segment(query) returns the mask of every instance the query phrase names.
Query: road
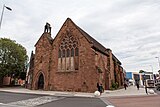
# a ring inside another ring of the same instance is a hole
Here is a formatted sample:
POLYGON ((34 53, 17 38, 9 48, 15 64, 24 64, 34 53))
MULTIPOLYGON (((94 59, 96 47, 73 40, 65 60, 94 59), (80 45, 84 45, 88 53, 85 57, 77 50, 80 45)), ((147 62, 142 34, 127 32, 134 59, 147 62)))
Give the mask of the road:
POLYGON ((94 98, 78 97, 62 96, 54 96, 44 95, 28 94, 9 93, 7 92, 0 92, 0 107, 35 107, 33 106, 42 107, 104 107, 108 106, 100 99, 98 98, 94 98))
POLYGON ((155 91, 157 95, 153 94, 155 95, 143 95, 139 96, 141 95, 137 96, 136 95, 134 96, 125 96, 113 97, 103 98, 103 100, 108 102, 116 107, 160 107, 160 91, 157 91, 155 88, 154 91, 155 91))
POLYGON ((160 107, 160 102, 159 98, 160 100, 160 95, 150 95, 148 96, 132 96, 120 97, 116 97, 106 98, 107 102, 108 101, 116 107, 160 107))

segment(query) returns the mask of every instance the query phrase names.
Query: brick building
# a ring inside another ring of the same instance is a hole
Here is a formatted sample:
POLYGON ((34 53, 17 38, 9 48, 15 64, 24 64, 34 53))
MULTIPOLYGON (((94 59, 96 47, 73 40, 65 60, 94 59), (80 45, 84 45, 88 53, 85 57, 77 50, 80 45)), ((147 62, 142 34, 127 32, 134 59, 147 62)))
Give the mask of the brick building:
POLYGON ((44 32, 35 45, 35 54, 32 53, 30 63, 30 69, 28 75, 30 83, 28 84, 28 88, 33 89, 53 90, 64 91, 69 91, 90 92, 94 92, 97 88, 97 82, 102 83, 105 89, 110 89, 111 85, 116 82, 121 86, 123 85, 124 77, 123 72, 123 68, 121 67, 121 63, 113 54, 111 50, 106 48, 103 46, 83 30, 79 27, 68 17, 62 26, 54 39, 51 36, 51 28, 49 24, 46 24, 44 32))

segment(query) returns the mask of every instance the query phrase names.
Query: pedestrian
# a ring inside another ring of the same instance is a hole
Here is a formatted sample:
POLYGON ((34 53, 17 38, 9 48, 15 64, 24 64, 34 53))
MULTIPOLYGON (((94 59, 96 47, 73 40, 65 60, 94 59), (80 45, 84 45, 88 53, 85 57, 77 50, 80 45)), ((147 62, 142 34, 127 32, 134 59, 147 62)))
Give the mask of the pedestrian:
POLYGON ((101 85, 100 83, 99 88, 100 96, 104 91, 104 89, 102 83, 101 85))
POLYGON ((97 85, 97 89, 100 93, 100 86, 98 82, 97 85))
POLYGON ((138 91, 139 89, 139 81, 137 81, 136 84, 138 91))
POLYGON ((97 89, 99 92, 99 83, 97 81, 97 89))
POLYGON ((145 84, 145 91, 148 96, 147 86, 145 84))
POLYGON ((125 80, 124 85, 125 91, 127 88, 127 84, 125 80))

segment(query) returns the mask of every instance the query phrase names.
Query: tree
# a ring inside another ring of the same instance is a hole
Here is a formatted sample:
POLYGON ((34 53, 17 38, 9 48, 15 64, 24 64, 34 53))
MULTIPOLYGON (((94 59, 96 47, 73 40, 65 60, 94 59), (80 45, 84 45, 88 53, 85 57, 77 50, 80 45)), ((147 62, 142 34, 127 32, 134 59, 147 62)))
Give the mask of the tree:
POLYGON ((139 73, 145 73, 147 71, 141 70, 140 69, 139 73))
POLYGON ((26 53, 27 53, 25 48, 21 45, 17 43, 16 42, 16 41, 5 38, 0 38, 0 83, 2 83, 3 77, 6 76, 11 76, 12 78, 13 74, 15 76, 19 76, 21 72, 24 72, 26 63, 27 63, 27 59, 28 57, 26 53))

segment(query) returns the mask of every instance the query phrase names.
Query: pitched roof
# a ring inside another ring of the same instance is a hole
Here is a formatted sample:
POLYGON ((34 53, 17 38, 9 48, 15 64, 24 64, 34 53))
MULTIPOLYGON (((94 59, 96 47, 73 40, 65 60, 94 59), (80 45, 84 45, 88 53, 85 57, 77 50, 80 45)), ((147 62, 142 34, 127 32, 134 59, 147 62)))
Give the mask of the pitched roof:
POLYGON ((93 38, 87 33, 78 26, 69 18, 67 18, 65 22, 63 24, 59 31, 55 37, 53 41, 54 41, 57 36, 61 30, 62 28, 65 24, 66 23, 69 21, 71 21, 73 24, 79 31, 89 42, 90 43, 94 44, 93 45, 93 47, 91 48, 95 49, 95 50, 100 52, 106 55, 109 55, 108 49, 107 49, 103 46, 97 41, 93 38))
MULTIPOLYGON (((78 26, 69 18, 68 17, 62 26, 57 34, 54 39, 48 34, 45 35, 48 39, 51 44, 52 44, 55 39, 61 30, 65 23, 68 23, 66 22, 71 21, 83 36, 87 39, 89 43, 93 44, 92 48, 95 49, 95 50, 100 52, 108 56, 109 54, 109 50, 111 49, 106 48, 97 41, 87 33, 78 26)), ((121 63, 113 54, 113 58, 119 62, 121 65, 121 63)), ((46 33, 41 34, 43 35, 46 33)), ((38 39, 37 43, 39 41, 38 39)))
POLYGON ((93 47, 91 48, 95 49, 95 50, 100 52, 106 55, 110 55, 109 54, 106 48, 93 38, 87 33, 78 26, 69 18, 68 17, 66 21, 69 20, 73 23, 80 32, 89 42, 90 43, 94 44, 93 45, 93 47))
MULTIPOLYGON (((92 48, 106 55, 109 55, 109 50, 111 49, 107 48, 106 48, 97 41, 87 33, 78 26, 76 24, 70 19, 72 22, 73 23, 74 23, 74 24, 81 33, 89 42, 93 44, 93 47, 92 48)), ((121 66, 121 62, 116 58, 114 54, 112 54, 114 60, 116 60, 121 66)))
POLYGON ((93 44, 93 45, 92 49, 93 48, 96 50, 101 52, 106 55, 110 55, 109 54, 106 48, 93 38, 87 33, 79 27, 77 25, 78 30, 82 33, 83 37, 84 35, 85 37, 89 42, 93 44))

